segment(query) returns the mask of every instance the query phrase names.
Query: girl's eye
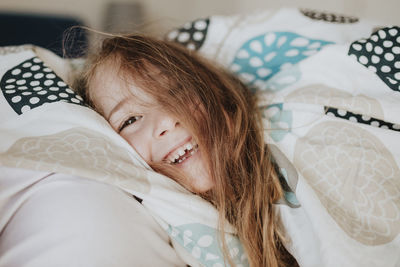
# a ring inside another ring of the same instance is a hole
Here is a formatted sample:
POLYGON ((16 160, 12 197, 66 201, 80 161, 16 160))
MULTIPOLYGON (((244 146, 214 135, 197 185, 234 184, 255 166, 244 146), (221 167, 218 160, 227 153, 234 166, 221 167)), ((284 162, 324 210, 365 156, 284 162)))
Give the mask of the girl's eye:
POLYGON ((119 133, 120 132, 126 127, 134 123, 141 118, 143 117, 141 116, 131 116, 133 117, 128 117, 130 118, 126 120, 119 129, 119 133))

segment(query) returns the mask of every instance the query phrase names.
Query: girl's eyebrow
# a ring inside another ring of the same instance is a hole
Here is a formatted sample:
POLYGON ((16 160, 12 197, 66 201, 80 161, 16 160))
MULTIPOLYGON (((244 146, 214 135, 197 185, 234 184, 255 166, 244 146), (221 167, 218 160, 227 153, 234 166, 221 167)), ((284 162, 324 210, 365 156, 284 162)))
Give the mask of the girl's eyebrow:
POLYGON ((121 101, 116 105, 114 106, 108 115, 109 116, 106 116, 107 121, 110 121, 110 119, 114 113, 116 113, 124 107, 122 106, 125 106, 129 100, 129 98, 125 98, 125 99, 121 101))

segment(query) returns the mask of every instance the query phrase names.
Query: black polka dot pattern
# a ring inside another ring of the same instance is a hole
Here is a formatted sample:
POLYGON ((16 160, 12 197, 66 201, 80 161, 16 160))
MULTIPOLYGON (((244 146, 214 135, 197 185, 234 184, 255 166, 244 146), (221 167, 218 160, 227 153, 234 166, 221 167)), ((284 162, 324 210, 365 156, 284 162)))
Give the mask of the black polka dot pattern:
POLYGON ((168 40, 176 42, 186 47, 191 50, 199 50, 203 44, 205 40, 210 22, 208 18, 204 19, 200 19, 190 22, 186 23, 183 27, 174 30, 168 33, 167 38, 168 40))
POLYGON ((374 33, 367 39, 362 39, 352 43, 350 46, 348 54, 356 58, 358 62, 377 74, 393 91, 400 91, 400 27, 394 26, 396 27, 385 28, 381 29, 374 33))
POLYGON ((37 57, 34 57, 23 62, 17 66, 7 71, 2 78, 0 82, 0 87, 6 100, 16 113, 20 115, 32 109, 47 103, 62 101, 74 104, 84 105, 81 97, 74 93, 74 91, 66 84, 49 68, 37 57))
POLYGON ((345 110, 329 107, 325 107, 325 114, 336 117, 348 120, 353 122, 365 124, 384 129, 394 130, 395 131, 399 131, 400 133, 400 124, 395 124, 391 123, 371 117, 354 113, 345 110))
POLYGON ((332 13, 321 12, 313 10, 305 9, 301 9, 300 12, 305 16, 310 18, 314 20, 319 20, 328 22, 333 23, 346 24, 355 23, 359 21, 359 19, 355 17, 346 16, 332 13))

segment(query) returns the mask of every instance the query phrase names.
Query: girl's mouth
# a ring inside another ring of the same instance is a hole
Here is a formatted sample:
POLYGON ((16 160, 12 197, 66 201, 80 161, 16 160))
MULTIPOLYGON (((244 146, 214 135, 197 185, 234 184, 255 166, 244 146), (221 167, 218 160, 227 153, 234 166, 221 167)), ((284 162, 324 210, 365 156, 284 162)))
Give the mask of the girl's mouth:
POLYGON ((178 148, 168 155, 167 159, 166 159, 168 163, 173 164, 173 165, 180 164, 193 155, 198 151, 198 145, 195 141, 191 140, 178 148))

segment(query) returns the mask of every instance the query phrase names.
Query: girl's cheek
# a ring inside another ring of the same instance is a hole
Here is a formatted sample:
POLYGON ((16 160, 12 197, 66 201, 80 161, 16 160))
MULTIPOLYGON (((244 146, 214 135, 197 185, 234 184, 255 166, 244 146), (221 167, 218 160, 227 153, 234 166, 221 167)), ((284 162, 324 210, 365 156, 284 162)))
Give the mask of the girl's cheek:
POLYGON ((151 152, 151 147, 149 143, 149 140, 143 136, 139 134, 132 134, 124 136, 123 137, 135 150, 148 164, 151 160, 151 155, 150 150, 151 152))

